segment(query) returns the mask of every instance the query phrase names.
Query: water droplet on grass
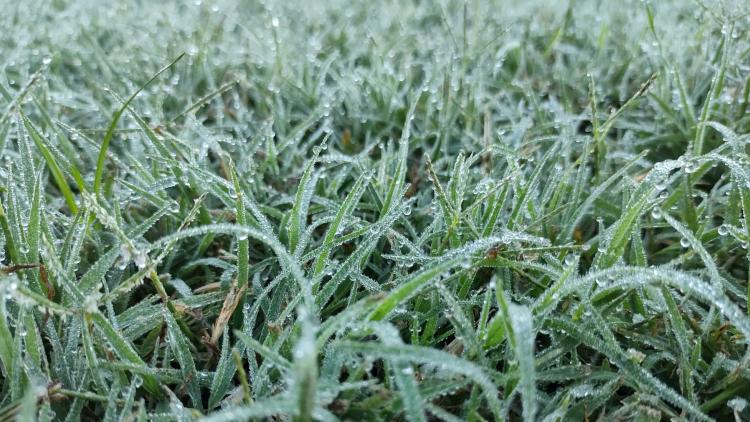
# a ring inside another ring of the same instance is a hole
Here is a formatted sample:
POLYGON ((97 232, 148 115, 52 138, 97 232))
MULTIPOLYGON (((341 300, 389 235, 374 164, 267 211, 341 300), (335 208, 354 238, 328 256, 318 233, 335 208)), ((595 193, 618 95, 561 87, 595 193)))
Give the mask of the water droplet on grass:
POLYGON ((145 252, 139 251, 135 256, 134 261, 135 265, 140 269, 145 268, 147 263, 148 257, 148 256, 145 252))
POLYGON ((577 259, 576 255, 574 254, 568 254, 564 259, 565 266, 566 265, 571 266, 575 264, 577 259))
POLYGON ((736 412, 739 413, 743 411, 747 406, 747 400, 739 397, 735 397, 727 402, 727 406, 728 406, 736 412))

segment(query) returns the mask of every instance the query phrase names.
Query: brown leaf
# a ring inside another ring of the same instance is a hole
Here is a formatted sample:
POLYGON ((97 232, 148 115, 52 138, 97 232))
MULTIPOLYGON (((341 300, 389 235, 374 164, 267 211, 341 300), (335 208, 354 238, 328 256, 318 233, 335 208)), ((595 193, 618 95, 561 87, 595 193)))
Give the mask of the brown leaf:
POLYGON ((247 285, 243 286, 240 290, 236 287, 236 278, 230 287, 229 291, 225 299, 221 310, 213 326, 210 343, 215 346, 217 344, 223 333, 225 328, 232 316, 241 299, 246 291, 247 285))

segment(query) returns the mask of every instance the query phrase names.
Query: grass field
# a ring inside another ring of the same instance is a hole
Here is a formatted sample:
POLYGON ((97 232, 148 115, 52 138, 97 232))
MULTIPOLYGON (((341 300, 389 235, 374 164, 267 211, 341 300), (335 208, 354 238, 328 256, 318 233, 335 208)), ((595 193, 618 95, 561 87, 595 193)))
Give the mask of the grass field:
POLYGON ((146 420, 411 421, 750 420, 750 296, 748 243, 750 239, 750 4, 743 0, 559 1, 484 0, 322 1, 8 1, 0 2, 0 420, 146 420))

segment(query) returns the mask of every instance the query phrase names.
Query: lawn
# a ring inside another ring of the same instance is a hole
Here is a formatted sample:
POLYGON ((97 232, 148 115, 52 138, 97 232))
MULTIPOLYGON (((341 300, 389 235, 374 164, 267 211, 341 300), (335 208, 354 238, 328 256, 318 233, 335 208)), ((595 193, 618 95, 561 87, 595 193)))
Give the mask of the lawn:
POLYGON ((343 1, 200 0, 192 1, 0 0, 0 420, 211 421, 411 421, 750 420, 750 155, 750 3, 744 0, 464 0, 343 1))

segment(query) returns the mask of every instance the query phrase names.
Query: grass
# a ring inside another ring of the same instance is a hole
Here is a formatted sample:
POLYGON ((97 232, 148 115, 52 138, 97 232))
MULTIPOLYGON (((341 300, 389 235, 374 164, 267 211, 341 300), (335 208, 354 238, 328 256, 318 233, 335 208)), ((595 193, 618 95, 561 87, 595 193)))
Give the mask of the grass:
POLYGON ((750 9, 745 1, 537 1, 277 2, 100 2, 56 0, 2 5, 0 50, 0 421, 11 420, 385 420, 748 420, 750 388, 750 156, 750 9))

